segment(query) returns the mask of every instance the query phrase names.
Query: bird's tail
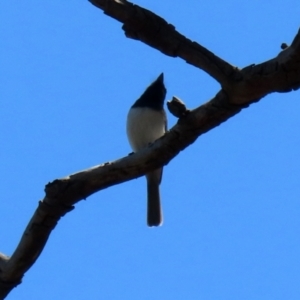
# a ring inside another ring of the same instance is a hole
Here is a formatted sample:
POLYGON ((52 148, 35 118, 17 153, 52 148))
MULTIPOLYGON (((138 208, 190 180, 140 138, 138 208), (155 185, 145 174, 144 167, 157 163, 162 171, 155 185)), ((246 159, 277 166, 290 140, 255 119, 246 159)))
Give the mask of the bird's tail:
POLYGON ((161 179, 162 171, 162 169, 158 169, 146 175, 147 181, 147 190, 148 194, 147 205, 147 222, 148 226, 152 227, 153 226, 158 226, 162 224, 163 220, 161 205, 160 200, 160 194, 159 187, 161 179))

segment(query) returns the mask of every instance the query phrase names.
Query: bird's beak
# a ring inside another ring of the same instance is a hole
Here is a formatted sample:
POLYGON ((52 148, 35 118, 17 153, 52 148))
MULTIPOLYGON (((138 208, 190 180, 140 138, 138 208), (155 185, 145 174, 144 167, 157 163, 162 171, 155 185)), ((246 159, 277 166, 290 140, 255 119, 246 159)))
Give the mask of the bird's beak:
POLYGON ((163 82, 164 78, 164 73, 161 73, 157 79, 157 81, 159 81, 163 82))

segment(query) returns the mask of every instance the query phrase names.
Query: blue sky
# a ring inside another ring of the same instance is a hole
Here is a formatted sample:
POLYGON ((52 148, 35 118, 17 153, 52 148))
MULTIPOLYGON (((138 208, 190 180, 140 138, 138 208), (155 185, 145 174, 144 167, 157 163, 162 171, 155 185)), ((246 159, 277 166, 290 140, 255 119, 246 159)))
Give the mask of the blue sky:
MULTIPOLYGON (((203 136, 165 167, 161 190, 164 212, 164 226, 148 229, 145 218, 146 196, 145 178, 141 178, 104 190, 77 204, 75 209, 60 221, 35 265, 27 272, 21 285, 11 292, 8 299, 77 299, 206 299, 246 299, 299 299, 300 291, 300 217, 299 153, 300 149, 299 91, 291 93, 270 95, 203 136)), ((120 24, 86 1, 53 1, 49 2, 5 0, 0 2, 0 115, 1 141, 0 154, 1 210, 0 252, 11 255, 38 203, 44 196, 44 186, 49 182, 95 165, 123 157, 131 151, 125 133, 125 125, 128 109, 150 83, 163 71, 168 92, 167 99, 175 95, 184 100, 189 108, 194 108, 210 100, 220 89, 220 85, 202 71, 177 58, 168 57, 140 42, 125 38, 120 24)), ((276 56, 282 42, 290 43, 299 28, 300 5, 297 0, 277 1, 188 1, 140 1, 135 3, 152 10, 174 25, 183 34, 199 43, 230 63, 239 67, 262 62, 276 56)), ((177 120, 168 113, 170 128, 177 120)))

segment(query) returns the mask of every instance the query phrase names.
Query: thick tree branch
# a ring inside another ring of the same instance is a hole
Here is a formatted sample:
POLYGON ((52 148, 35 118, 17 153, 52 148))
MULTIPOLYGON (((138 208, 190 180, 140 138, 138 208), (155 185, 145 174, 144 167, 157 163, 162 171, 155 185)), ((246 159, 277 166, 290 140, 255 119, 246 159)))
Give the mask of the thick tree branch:
POLYGON ((241 109, 228 104, 226 94, 220 92, 215 98, 206 104, 190 112, 186 117, 179 120, 178 124, 173 127, 166 135, 144 150, 116 161, 107 163, 92 168, 49 183, 45 188, 46 196, 40 203, 25 231, 17 248, 11 257, 9 258, 2 255, 0 266, 0 299, 4 298, 12 288, 19 284, 24 274, 34 263, 43 249, 51 232, 55 227, 59 219, 72 209, 74 204, 96 192, 113 185, 118 184, 143 175, 148 171, 153 170, 162 165, 165 165, 181 151, 196 140, 199 135, 216 126, 236 113, 241 109))
POLYGON ((290 47, 287 48, 280 52, 276 58, 258 65, 252 65, 241 70, 226 62, 202 46, 188 39, 176 31, 174 26, 168 23, 163 19, 155 14, 145 9, 124 0, 88 0, 94 5, 103 10, 105 14, 123 23, 123 29, 127 37, 139 40, 169 56, 180 57, 189 63, 203 70, 218 81, 221 85, 224 91, 230 95, 230 102, 237 104, 246 104, 248 100, 248 93, 251 92, 251 98, 259 100, 262 97, 271 92, 285 92, 287 84, 290 90, 295 90, 299 88, 300 84, 300 73, 299 69, 300 59, 299 32, 290 47))
POLYGON ((230 102, 241 104, 249 102, 249 98, 257 99, 258 100, 268 94, 275 92, 287 92, 299 89, 300 85, 300 31, 299 29, 290 47, 288 47, 279 53, 277 57, 263 63, 256 65, 251 65, 241 70, 242 78, 229 86, 223 87, 230 96, 230 102))
POLYGON ((105 14, 123 23, 123 29, 127 37, 141 41, 150 46, 157 49, 167 55, 174 57, 180 57, 190 64, 202 69, 215 79, 222 85, 239 75, 238 70, 199 44, 188 39, 184 36, 176 31, 174 26, 152 12, 130 2, 122 0, 88 0, 94 5, 103 10, 105 14))
POLYGON ((202 69, 212 76, 221 83, 222 89, 211 101, 185 114, 178 122, 166 135, 144 150, 116 161, 103 164, 92 168, 49 183, 45 189, 46 196, 39 204, 23 235, 17 248, 10 258, 0 253, 0 299, 4 299, 9 292, 20 283, 24 274, 34 263, 42 251, 51 232, 55 227, 60 218, 73 209, 74 204, 96 192, 116 184, 141 176, 147 172, 168 163, 183 150, 191 144, 202 134, 212 129, 236 114, 246 107, 272 92, 287 92, 298 89, 300 85, 300 35, 299 31, 290 47, 280 52, 278 56, 262 64, 249 66, 241 70, 236 69, 201 46, 187 39, 175 31, 174 27, 159 17, 148 11, 124 1, 108 0, 91 0, 91 2, 99 7, 111 16, 124 23, 124 28, 127 35, 131 37, 135 37, 169 55, 181 57, 190 63, 202 69))

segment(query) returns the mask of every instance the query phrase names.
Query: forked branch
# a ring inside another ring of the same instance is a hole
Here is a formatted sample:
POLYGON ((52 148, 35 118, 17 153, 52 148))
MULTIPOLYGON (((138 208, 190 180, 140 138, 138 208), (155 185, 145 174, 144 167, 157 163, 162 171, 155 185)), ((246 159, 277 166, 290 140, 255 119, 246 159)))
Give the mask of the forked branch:
POLYGON ((123 0, 89 0, 108 15, 123 23, 123 29, 128 37, 140 40, 168 55, 180 57, 189 63, 203 70, 218 81, 222 88, 213 99, 195 109, 188 111, 166 135, 144 150, 113 162, 109 162, 77 173, 62 179, 58 179, 46 185, 45 192, 45 197, 39 204, 23 235, 19 244, 11 257, 0 254, 0 299, 4 299, 9 292, 20 283, 25 273, 34 263, 42 251, 51 232, 55 227, 60 218, 73 209, 77 202, 103 189, 132 179, 141 176, 150 171, 167 164, 184 149, 190 145, 201 135, 219 125, 241 111, 244 108, 273 92, 288 92, 298 89, 300 85, 300 34, 299 31, 291 45, 282 51, 274 58, 266 62, 241 69, 234 67, 198 44, 189 40, 175 30, 175 28, 160 17, 147 10, 123 0))

